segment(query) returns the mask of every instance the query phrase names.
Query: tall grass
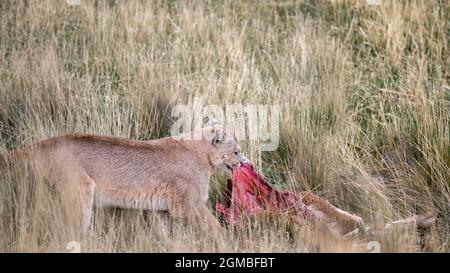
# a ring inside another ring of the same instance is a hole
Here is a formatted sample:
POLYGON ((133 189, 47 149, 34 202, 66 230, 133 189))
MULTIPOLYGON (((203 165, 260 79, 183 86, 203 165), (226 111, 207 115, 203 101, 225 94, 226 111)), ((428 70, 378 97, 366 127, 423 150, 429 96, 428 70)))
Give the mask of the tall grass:
MULTIPOLYGON (((445 1, 384 1, 378 6, 367 5, 366 1, 112 1, 81 1, 81 6, 69 6, 63 1, 4 1, 0 1, 0 150, 10 149, 52 136, 74 132, 105 134, 143 140, 167 136, 171 123, 170 112, 173 105, 180 103, 191 105, 194 97, 202 96, 206 104, 279 104, 281 109, 280 145, 275 152, 260 152, 255 143, 243 143, 244 152, 276 186, 318 192, 339 207, 362 216, 371 226, 419 213, 432 212, 437 218, 436 226, 427 237, 427 251, 448 251, 450 198, 450 118, 449 53, 450 5, 445 1)), ((288 219, 266 216, 248 220, 242 228, 230 230, 223 242, 201 234, 194 228, 152 213, 128 210, 96 209, 94 228, 90 235, 82 238, 63 221, 65 213, 52 189, 46 188, 44 178, 35 175, 30 166, 20 166, 3 174, 0 186, 0 251, 65 251, 65 243, 80 239, 82 251, 293 251, 297 252, 334 251, 356 251, 350 242, 337 241, 306 226, 294 226, 288 219)), ((412 230, 396 230, 373 239, 380 242, 382 251, 422 251, 416 242, 421 238, 412 230)), ((216 173, 211 182, 210 203, 221 200, 226 178, 216 173)))

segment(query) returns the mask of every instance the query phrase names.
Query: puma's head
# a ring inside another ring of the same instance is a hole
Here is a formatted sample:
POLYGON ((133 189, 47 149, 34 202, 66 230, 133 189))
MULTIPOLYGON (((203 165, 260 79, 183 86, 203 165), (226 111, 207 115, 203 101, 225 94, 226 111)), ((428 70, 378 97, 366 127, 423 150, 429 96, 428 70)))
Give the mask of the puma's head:
POLYGON ((238 166, 240 162, 242 157, 240 151, 240 147, 234 135, 233 134, 227 135, 225 129, 221 126, 210 126, 211 138, 210 137, 211 145, 211 149, 209 155, 209 159, 211 163, 214 167, 219 168, 227 172, 231 172, 233 168, 238 166))

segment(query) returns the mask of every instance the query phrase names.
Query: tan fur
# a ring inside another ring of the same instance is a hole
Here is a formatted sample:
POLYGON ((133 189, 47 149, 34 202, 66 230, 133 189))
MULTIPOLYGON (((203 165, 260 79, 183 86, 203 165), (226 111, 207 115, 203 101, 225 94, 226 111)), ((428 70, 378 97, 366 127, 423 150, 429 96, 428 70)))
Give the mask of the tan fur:
POLYGON ((365 229, 365 224, 361 217, 357 216, 333 206, 329 201, 314 194, 310 192, 301 192, 302 200, 306 205, 313 206, 321 214, 318 218, 322 220, 325 223, 329 221, 337 221, 342 230, 339 232, 345 234, 357 228, 365 229))
POLYGON ((52 138, 35 144, 19 151, 13 151, 5 156, 7 161, 17 157, 25 157, 36 160, 39 170, 47 173, 58 189, 64 192, 78 192, 83 230, 89 229, 93 205, 167 211, 173 216, 186 218, 198 222, 209 229, 221 229, 220 225, 206 205, 210 177, 214 168, 221 168, 225 170, 237 165, 240 148, 234 138, 227 138, 224 129, 216 126, 202 129, 196 132, 201 136, 199 140, 189 140, 190 133, 176 138, 169 137, 147 141, 137 141, 113 137, 82 134, 75 134, 52 138))

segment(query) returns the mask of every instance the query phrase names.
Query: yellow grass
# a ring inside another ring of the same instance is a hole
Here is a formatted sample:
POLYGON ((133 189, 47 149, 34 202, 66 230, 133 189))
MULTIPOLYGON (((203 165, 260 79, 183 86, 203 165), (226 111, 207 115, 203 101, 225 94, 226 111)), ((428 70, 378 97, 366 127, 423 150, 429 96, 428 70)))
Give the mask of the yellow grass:
MULTIPOLYGON (((39 0, 21 1, 1 0, 0 8, 0 150, 7 150, 63 133, 82 132, 112 135, 144 140, 168 135, 171 122, 170 113, 173 105, 180 103, 191 105, 194 98, 202 96, 205 104, 279 104, 281 110, 280 145, 275 152, 259 152, 256 143, 242 142, 244 152, 277 187, 318 192, 338 207, 360 215, 372 226, 430 211, 437 217, 436 226, 428 236, 428 249, 420 249, 415 230, 395 230, 376 238, 384 252, 448 251, 450 195, 450 137, 449 37, 450 7, 447 1, 382 1, 380 6, 370 6, 364 1, 112 1, 82 1, 80 6, 70 6, 63 1, 39 0)), ((224 241, 220 241, 178 221, 168 221, 164 216, 132 210, 96 209, 93 232, 82 239, 70 224, 71 210, 61 205, 52 189, 26 165, 0 175, 0 252, 28 251, 33 252, 66 251, 67 241, 80 241, 81 251, 92 252, 180 251, 301 252, 368 251, 364 248, 352 248, 352 242, 343 242, 305 226, 296 226, 283 217, 267 216, 250 219, 239 229, 230 230, 224 241)), ((210 196, 211 206, 222 197, 226 176, 217 173, 213 178, 210 196)))

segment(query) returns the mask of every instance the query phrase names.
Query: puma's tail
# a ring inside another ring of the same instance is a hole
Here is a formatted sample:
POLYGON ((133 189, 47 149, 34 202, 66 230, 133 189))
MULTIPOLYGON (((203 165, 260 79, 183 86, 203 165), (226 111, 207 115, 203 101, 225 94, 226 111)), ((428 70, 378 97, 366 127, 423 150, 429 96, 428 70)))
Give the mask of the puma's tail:
POLYGON ((4 153, 0 153, 0 169, 3 170, 7 165, 7 163, 4 153))
POLYGON ((0 170, 4 170, 8 167, 20 161, 29 159, 29 158, 32 153, 34 149, 29 147, 24 147, 26 148, 12 150, 1 152, 0 153, 0 170))
POLYGON ((19 152, 15 150, 11 150, 13 151, 9 151, 1 152, 0 155, 0 168, 1 170, 5 170, 13 161, 16 161, 16 158, 19 157, 19 152))

